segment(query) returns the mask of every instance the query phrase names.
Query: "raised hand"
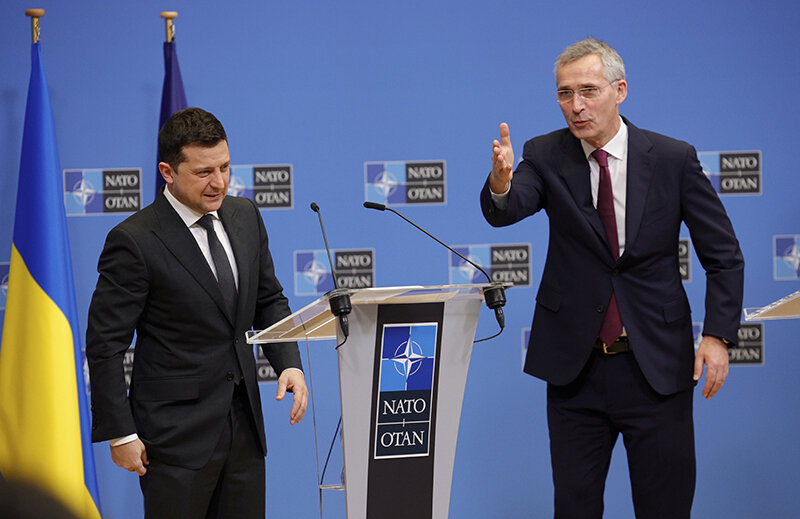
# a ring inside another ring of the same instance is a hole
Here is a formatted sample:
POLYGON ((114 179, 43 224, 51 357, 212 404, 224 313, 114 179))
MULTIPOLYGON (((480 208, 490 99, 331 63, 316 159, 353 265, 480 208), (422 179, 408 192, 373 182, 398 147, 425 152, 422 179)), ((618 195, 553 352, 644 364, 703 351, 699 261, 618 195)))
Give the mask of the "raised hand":
POLYGON ((513 173, 513 169, 514 157, 511 143, 509 126, 505 122, 500 124, 500 141, 494 139, 492 149, 492 162, 493 166, 490 178, 490 185, 491 191, 497 194, 505 193, 509 188, 513 173))

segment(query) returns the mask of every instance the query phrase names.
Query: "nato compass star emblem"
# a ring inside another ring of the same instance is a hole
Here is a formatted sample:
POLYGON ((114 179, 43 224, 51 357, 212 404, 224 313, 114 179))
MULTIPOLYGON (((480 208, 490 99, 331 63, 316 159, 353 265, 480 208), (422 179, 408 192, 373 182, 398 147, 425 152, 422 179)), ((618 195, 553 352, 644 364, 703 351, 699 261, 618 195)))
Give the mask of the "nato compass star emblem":
MULTIPOLYGON (((460 276, 471 281, 475 280, 476 277, 478 277, 479 272, 474 266, 467 262, 463 262, 457 269, 458 269, 460 276)), ((472 262, 479 264, 481 263, 481 259, 471 254, 468 254, 467 257, 472 262)))
POLYGON ((240 196, 246 190, 246 186, 242 180, 238 176, 234 175, 230 175, 229 179, 228 194, 232 196, 240 196))
POLYGON ((305 266, 303 273, 307 280, 314 286, 318 286, 320 280, 324 278, 329 272, 321 263, 315 260, 313 260, 305 266))
POLYGON ((383 170, 375 179, 373 185, 377 191, 387 198, 397 190, 398 182, 390 172, 383 170))
POLYGON ((791 247, 787 248, 782 255, 782 260, 796 272, 800 272, 800 247, 799 249, 796 242, 791 247))
POLYGON ((416 342, 409 339, 401 344, 396 350, 392 359, 396 371, 406 380, 419 370, 422 360, 426 358, 423 353, 421 346, 416 342))
POLYGON ((82 207, 86 207, 93 199, 96 193, 94 186, 87 180, 82 179, 73 186, 72 193, 74 198, 82 207))

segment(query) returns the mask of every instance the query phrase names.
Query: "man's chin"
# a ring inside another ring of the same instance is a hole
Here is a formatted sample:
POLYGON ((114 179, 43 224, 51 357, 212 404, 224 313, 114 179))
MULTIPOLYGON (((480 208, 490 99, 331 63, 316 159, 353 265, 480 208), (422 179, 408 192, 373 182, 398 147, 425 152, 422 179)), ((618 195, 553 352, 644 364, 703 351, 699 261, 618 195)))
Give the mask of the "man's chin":
POLYGON ((585 139, 590 136, 591 132, 589 124, 578 125, 573 123, 568 126, 570 130, 576 138, 581 139, 585 139))
POLYGON ((221 195, 213 198, 206 198, 204 201, 204 205, 206 212, 210 212, 215 211, 219 209, 223 201, 224 201, 225 195, 221 195))

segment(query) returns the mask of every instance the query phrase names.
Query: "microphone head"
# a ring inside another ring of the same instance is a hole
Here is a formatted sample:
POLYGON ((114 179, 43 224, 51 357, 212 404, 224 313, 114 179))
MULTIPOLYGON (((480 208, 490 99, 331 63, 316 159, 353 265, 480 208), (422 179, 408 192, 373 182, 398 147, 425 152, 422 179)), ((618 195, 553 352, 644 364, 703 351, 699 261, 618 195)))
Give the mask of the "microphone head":
POLYGON ((363 203, 363 207, 370 209, 374 209, 382 211, 386 210, 386 206, 384 204, 380 204, 373 202, 367 201, 363 203))
POLYGON ((319 212, 319 206, 314 202, 313 201, 310 205, 310 208, 315 212, 319 212))

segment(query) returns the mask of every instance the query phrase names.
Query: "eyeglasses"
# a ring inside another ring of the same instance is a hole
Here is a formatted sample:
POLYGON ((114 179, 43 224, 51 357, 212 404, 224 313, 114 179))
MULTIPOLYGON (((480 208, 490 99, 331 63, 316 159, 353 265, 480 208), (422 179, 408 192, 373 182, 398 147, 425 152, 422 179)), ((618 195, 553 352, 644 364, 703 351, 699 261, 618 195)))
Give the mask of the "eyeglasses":
POLYGON ((561 104, 565 104, 570 102, 573 100, 576 93, 584 100, 590 101, 598 98, 602 90, 606 87, 620 80, 616 79, 601 87, 591 86, 581 88, 576 91, 567 89, 559 90, 556 93, 557 101, 561 104))

